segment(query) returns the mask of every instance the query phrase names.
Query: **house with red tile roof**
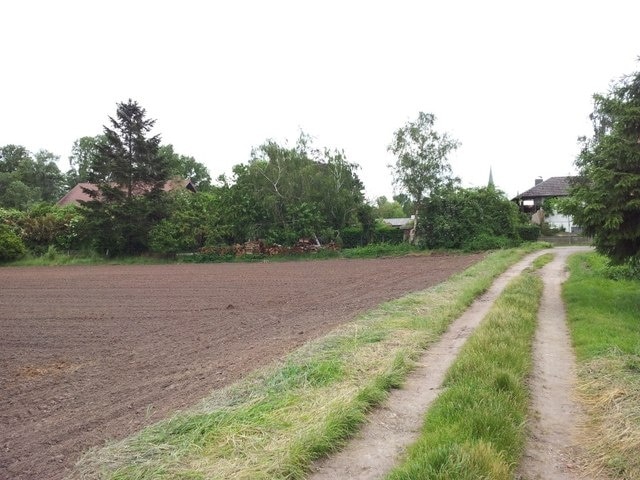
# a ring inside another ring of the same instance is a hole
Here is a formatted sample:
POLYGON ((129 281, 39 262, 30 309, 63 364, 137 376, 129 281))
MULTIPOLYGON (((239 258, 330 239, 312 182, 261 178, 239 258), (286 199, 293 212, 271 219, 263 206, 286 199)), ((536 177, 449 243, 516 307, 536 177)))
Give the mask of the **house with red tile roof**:
MULTIPOLYGON (((75 186, 56 203, 58 206, 75 205, 79 205, 81 201, 91 201, 92 198, 88 191, 94 190, 93 191, 97 192, 99 188, 97 185, 87 182, 81 182, 75 186)), ((185 179, 175 178, 167 181, 163 187, 163 191, 168 192, 184 188, 195 193, 196 189, 190 179, 185 179)))

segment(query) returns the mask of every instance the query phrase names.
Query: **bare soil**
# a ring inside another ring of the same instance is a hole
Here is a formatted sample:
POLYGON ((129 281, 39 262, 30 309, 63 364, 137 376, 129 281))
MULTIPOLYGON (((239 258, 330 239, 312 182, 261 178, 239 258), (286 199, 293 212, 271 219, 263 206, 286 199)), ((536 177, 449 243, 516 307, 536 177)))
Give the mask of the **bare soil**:
POLYGON ((307 341, 320 336, 380 303, 436 284, 479 260, 481 255, 435 255, 369 260, 339 260, 304 262, 243 264, 0 268, 0 479, 63 478, 84 450, 130 434, 200 400, 212 390, 227 385, 268 362, 274 361, 307 341))

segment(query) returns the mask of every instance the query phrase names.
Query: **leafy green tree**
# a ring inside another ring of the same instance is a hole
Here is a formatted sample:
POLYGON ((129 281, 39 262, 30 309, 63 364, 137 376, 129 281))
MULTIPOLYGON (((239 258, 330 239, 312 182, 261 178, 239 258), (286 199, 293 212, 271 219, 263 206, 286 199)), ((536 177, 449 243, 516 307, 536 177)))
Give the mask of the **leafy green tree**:
POLYGON ((90 189, 86 190, 93 199, 84 203, 86 214, 96 247, 111 254, 137 253, 148 249, 149 233, 153 226, 167 216, 168 201, 163 191, 164 186, 169 177, 170 170, 166 160, 159 153, 160 135, 148 136, 156 120, 147 119, 145 110, 135 101, 117 104, 116 118, 110 118, 111 127, 104 126, 104 141, 97 144, 97 153, 90 168, 89 179, 98 186, 98 190, 90 189))
POLYGON ((97 160, 97 156, 99 152, 99 145, 105 141, 105 137, 101 134, 96 136, 85 136, 78 139, 73 143, 71 155, 69 157, 69 162, 70 170, 66 173, 67 179, 67 185, 70 189, 78 183, 89 181, 92 171, 92 166, 97 160))
POLYGON ((393 172, 394 184, 402 193, 406 193, 411 199, 417 220, 418 211, 423 205, 423 200, 438 190, 454 183, 455 179, 451 175, 451 170, 447 155, 459 147, 459 142, 448 135, 437 132, 434 127, 436 117, 429 113, 419 112, 418 117, 415 121, 409 121, 394 133, 394 138, 388 149, 396 158, 395 164, 390 166, 393 172))
POLYGON ((417 228, 422 243, 429 248, 455 248, 482 249, 506 246, 517 238, 517 228, 520 222, 517 206, 496 188, 484 187, 485 188, 467 189, 458 188, 439 190, 425 200, 423 208, 428 214, 421 212, 417 228))
POLYGON ((236 233, 253 238, 262 238, 270 242, 291 243, 304 236, 322 237, 326 240, 334 237, 341 228, 357 220, 358 210, 364 202, 363 186, 356 173, 357 166, 347 162, 343 152, 329 149, 318 150, 311 148, 309 137, 302 134, 294 147, 282 146, 273 141, 268 141, 253 150, 251 159, 247 165, 235 165, 233 182, 226 184, 230 191, 223 197, 227 200, 233 199, 233 211, 225 207, 229 214, 237 218, 235 224, 241 224, 244 231, 236 233))
POLYGON ((26 252, 26 248, 19 237, 6 225, 0 224, 0 262, 3 262, 15 260, 23 256, 26 252))
POLYGON ((640 264, 640 71, 623 78, 614 85, 607 95, 594 94, 594 110, 591 116, 594 129, 593 138, 582 138, 582 148, 576 162, 580 174, 572 187, 569 199, 561 204, 561 209, 573 215, 575 223, 583 228, 584 233, 593 237, 597 250, 606 255, 615 263, 631 263, 640 264))
POLYGON ((0 173, 0 205, 6 208, 13 208, 21 210, 25 210, 31 205, 37 202, 40 198, 40 191, 29 186, 19 180, 14 179, 10 174, 0 173))
POLYGON ((159 147, 159 154, 166 162, 170 171, 170 175, 185 179, 189 178, 198 190, 206 190, 210 189, 212 180, 207 168, 204 164, 197 162, 194 157, 181 155, 175 152, 172 144, 167 145, 163 145, 159 147))
POLYGON ((411 200, 409 196, 403 193, 400 193, 393 196, 393 201, 401 205, 404 213, 403 217, 404 216, 409 217, 415 213, 413 209, 411 200))
POLYGON ((150 233, 150 246, 153 251, 165 254, 172 254, 182 252, 192 252, 206 245, 217 245, 225 242, 229 235, 228 227, 221 222, 220 194, 216 190, 208 192, 199 191, 195 193, 183 190, 171 193, 170 215, 153 227, 150 233))
POLYGON ((0 205, 13 208, 25 209, 37 202, 43 201, 53 203, 59 199, 64 188, 64 177, 56 164, 58 157, 50 152, 42 149, 33 156, 23 146, 7 145, 0 149, 0 205))
POLYGON ((395 201, 390 202, 386 196, 381 196, 376 199, 376 216, 379 218, 401 218, 405 216, 404 210, 401 204, 395 201))
POLYGON ((11 144, 0 147, 0 172, 9 173, 19 172, 25 163, 32 161, 30 153, 25 147, 11 144))
POLYGON ((64 187, 64 176, 57 165, 59 157, 46 150, 40 150, 34 155, 33 170, 31 175, 32 181, 32 185, 39 189, 42 201, 50 203, 54 203, 62 196, 64 187))

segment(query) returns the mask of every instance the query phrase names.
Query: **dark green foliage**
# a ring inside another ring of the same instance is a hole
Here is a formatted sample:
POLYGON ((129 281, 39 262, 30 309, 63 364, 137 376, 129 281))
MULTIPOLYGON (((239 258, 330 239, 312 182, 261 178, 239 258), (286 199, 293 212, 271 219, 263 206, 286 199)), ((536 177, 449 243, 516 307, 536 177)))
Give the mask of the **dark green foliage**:
POLYGON ((339 236, 343 248, 356 248, 364 245, 363 229, 360 227, 346 227, 340 231, 339 236))
POLYGON ((228 241, 241 243, 253 239, 263 239, 268 243, 291 245, 303 237, 322 237, 325 241, 333 239, 339 230, 355 222, 364 205, 363 186, 356 174, 357 166, 346 161, 344 152, 313 149, 309 144, 309 138, 303 134, 293 148, 282 146, 273 141, 268 141, 254 150, 248 164, 236 165, 233 170, 234 178, 230 181, 222 177, 222 185, 219 190, 221 215, 229 235, 228 241))
POLYGON ((83 247, 83 241, 87 238, 84 232, 85 224, 85 219, 77 208, 71 206, 65 207, 58 207, 54 205, 39 203, 24 211, 0 209, 0 224, 9 228, 20 238, 23 243, 33 254, 40 255, 50 247, 56 248, 62 251, 77 250, 83 247))
POLYGON ((376 199, 375 213, 377 218, 402 218, 409 215, 406 215, 402 204, 394 200, 395 201, 390 202, 385 196, 381 196, 376 199))
POLYGON ((105 135, 100 135, 92 137, 87 136, 79 138, 75 141, 72 147, 72 152, 69 158, 70 169, 66 174, 67 189, 71 189, 77 184, 83 182, 88 182, 92 176, 93 165, 97 162, 97 158, 99 151, 99 145, 105 142, 105 135))
POLYGON ((0 148, 0 206, 7 208, 13 208, 24 210, 36 203, 44 201, 52 204, 59 199, 64 188, 65 180, 56 163, 58 157, 45 150, 40 150, 34 156, 22 146, 12 145, 7 145, 0 148))
POLYGON ((593 236, 596 249, 617 263, 629 262, 639 264, 640 259, 640 71, 621 79, 607 95, 594 95, 594 111, 591 115, 595 133, 591 139, 583 139, 582 150, 576 162, 580 175, 574 183, 569 200, 561 205, 564 211, 573 215, 575 223, 581 226, 586 236, 593 236))
POLYGON ((91 166, 90 181, 99 185, 106 198, 113 196, 120 199, 122 191, 128 199, 141 193, 161 191, 170 174, 167 160, 159 155, 160 136, 147 137, 156 121, 145 118, 146 110, 130 99, 127 103, 118 103, 116 118, 110 117, 111 128, 104 126, 104 142, 97 143, 97 153, 91 166))
POLYGON ((404 240, 404 231, 394 228, 389 227, 383 224, 376 224, 370 236, 366 234, 362 227, 347 227, 339 231, 343 248, 356 248, 365 246, 370 244, 385 243, 395 245, 402 243, 404 240))
POLYGON ((473 252, 509 248, 515 246, 516 243, 513 238, 508 238, 504 236, 497 236, 484 233, 480 233, 480 234, 470 239, 463 244, 463 249, 466 251, 473 252))
POLYGON ((88 191, 94 200, 83 203, 94 247, 101 253, 107 253, 111 255, 140 253, 149 249, 149 231, 167 215, 168 202, 163 187, 168 179, 170 172, 166 158, 159 155, 160 136, 146 137, 156 121, 145 118, 146 112, 135 101, 118 104, 116 119, 110 118, 111 128, 104 126, 104 142, 98 143, 96 155, 90 169, 90 180, 98 186, 98 191, 88 191))
POLYGON ((18 236, 7 226, 0 223, 0 262, 3 262, 15 260, 23 256, 26 252, 26 247, 18 236))
POLYGON ((537 241, 540 235, 541 231, 540 227, 538 225, 530 224, 525 224, 516 226, 516 231, 519 238, 524 241, 537 241))
POLYGON ((211 177, 206 166, 196 161, 194 157, 187 156, 179 154, 174 151, 173 145, 166 145, 160 146, 158 153, 164 159, 168 166, 171 177, 177 177, 181 179, 190 179, 199 191, 209 190, 211 187, 211 177))
POLYGON ((389 227, 385 225, 377 225, 374 234, 374 243, 401 244, 404 240, 404 231, 400 229, 389 227))
POLYGON ((194 193, 184 190, 174 192, 168 197, 170 214, 153 227, 150 232, 149 243, 150 248, 155 252, 166 254, 172 254, 182 252, 193 252, 206 245, 215 245, 225 243, 228 231, 222 224, 219 207, 220 199, 215 190, 211 192, 200 192, 194 193))
POLYGON ((28 211, 20 223, 22 234, 22 239, 33 253, 39 254, 47 250, 50 245, 61 250, 76 250, 82 247, 83 241, 86 237, 84 232, 85 224, 85 217, 74 207, 59 207, 43 204, 39 204, 28 211))
POLYGON ((517 206, 506 198, 503 193, 492 188, 478 188, 476 189, 451 189, 439 192, 425 201, 423 209, 419 212, 418 233, 421 243, 428 248, 444 248, 477 250, 481 247, 498 248, 509 246, 516 237, 516 229, 519 219, 517 206))

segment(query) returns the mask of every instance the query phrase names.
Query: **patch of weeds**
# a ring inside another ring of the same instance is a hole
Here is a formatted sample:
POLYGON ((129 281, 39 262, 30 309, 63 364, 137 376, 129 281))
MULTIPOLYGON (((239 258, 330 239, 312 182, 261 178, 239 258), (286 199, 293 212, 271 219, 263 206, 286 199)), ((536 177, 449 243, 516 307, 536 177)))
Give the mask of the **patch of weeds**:
POLYGON ((536 324, 537 306, 542 290, 542 281, 530 273, 524 273, 506 288, 478 329, 467 342, 446 377, 444 390, 434 402, 426 415, 421 437, 408 451, 407 459, 392 471, 388 478, 392 480, 423 478, 462 479, 511 479, 513 470, 523 452, 526 435, 524 424, 528 409, 528 391, 526 380, 531 368, 531 353, 536 324))
POLYGON ((540 256, 533 261, 532 266, 533 269, 536 270, 543 268, 546 265, 552 261, 555 256, 553 253, 547 253, 540 256))
POLYGON ((588 475, 601 477, 604 470, 613 478, 628 479, 640 478, 640 382, 640 323, 637 318, 640 307, 640 280, 610 279, 610 267, 606 258, 594 253, 573 255, 569 260, 571 274, 563 289, 571 333, 578 358, 579 380, 578 389, 582 403, 589 417, 589 423, 582 433, 582 444, 584 448, 583 462, 588 475))

